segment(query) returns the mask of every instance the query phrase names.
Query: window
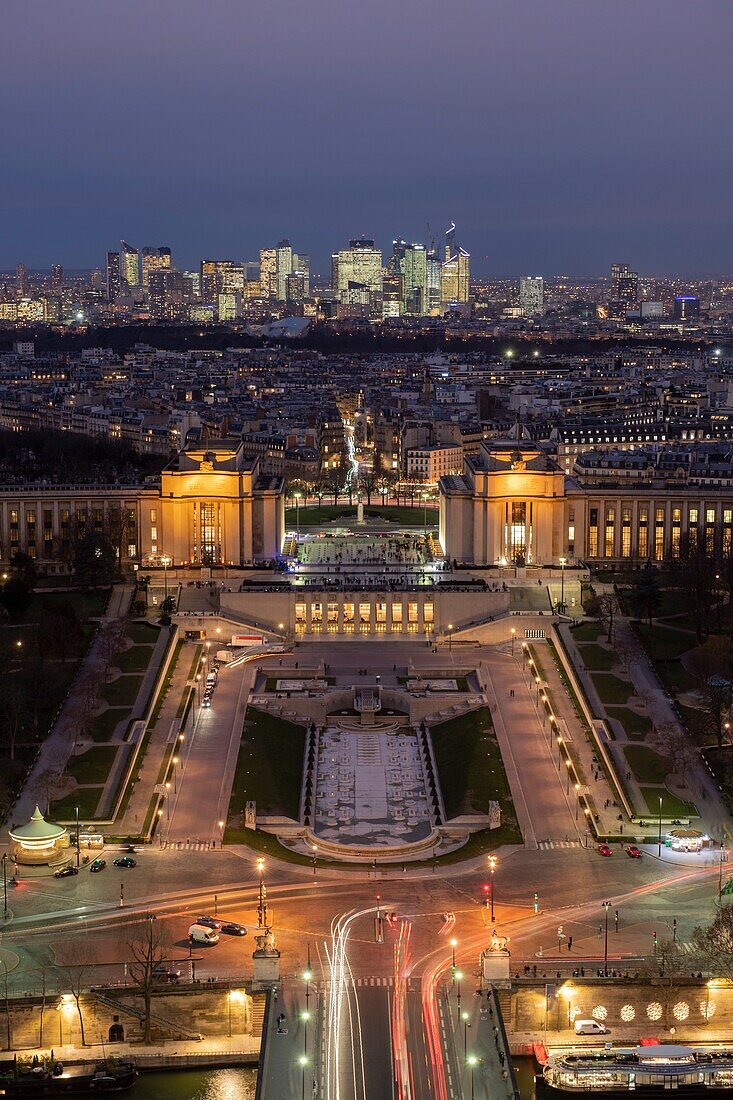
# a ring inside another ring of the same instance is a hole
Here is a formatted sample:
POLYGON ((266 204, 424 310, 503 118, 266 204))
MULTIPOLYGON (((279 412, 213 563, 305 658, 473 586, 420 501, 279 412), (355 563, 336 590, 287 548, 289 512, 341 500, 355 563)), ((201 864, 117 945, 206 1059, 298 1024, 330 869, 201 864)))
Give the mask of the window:
POLYGON ((655 513, 654 552, 655 560, 662 560, 664 556, 664 508, 656 508, 655 513))
POLYGON ((615 508, 612 506, 606 506, 606 513, 604 555, 606 557, 612 557, 614 553, 615 517, 615 508))
POLYGON ((681 534, 681 507, 673 507, 671 514, 672 527, 671 534, 671 552, 673 558, 679 558, 680 554, 681 534))
POLYGON ((136 543, 132 542, 128 543, 127 552, 129 559, 134 559, 137 555, 137 550, 136 543))
POLYGON ((598 508, 591 508, 589 514, 589 556, 594 558, 598 556, 598 508))
POLYGON ((392 603, 392 632, 397 633, 401 632, 403 619, 403 607, 402 603, 392 603))
POLYGON ((150 523, 153 524, 157 523, 157 509, 150 509, 150 523))
POLYGON ((640 505, 638 511, 638 551, 639 557, 647 557, 649 552, 648 541, 648 505, 640 505))
POLYGON ((359 603, 359 632, 363 634, 369 634, 371 622, 371 606, 369 602, 364 601, 359 603))
POLYGON ((304 631, 306 624, 306 606, 305 602, 296 602, 295 607, 295 623, 296 631, 304 631))
POLYGON ((157 531, 157 527, 152 527, 151 530, 151 540, 153 541, 157 541, 158 536, 157 531))

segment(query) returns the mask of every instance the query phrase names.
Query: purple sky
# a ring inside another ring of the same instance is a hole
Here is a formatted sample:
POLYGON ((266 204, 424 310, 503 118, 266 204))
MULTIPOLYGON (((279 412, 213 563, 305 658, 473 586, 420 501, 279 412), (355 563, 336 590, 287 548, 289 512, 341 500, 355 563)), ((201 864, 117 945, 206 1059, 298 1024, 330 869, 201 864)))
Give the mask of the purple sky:
POLYGON ((258 249, 288 235, 323 273, 331 250, 357 234, 373 235, 385 250, 395 235, 426 241, 428 223, 439 239, 452 217, 479 273, 605 272, 612 260, 626 260, 645 272, 720 272, 733 270, 733 144, 730 140, 732 4, 726 0, 266 0, 9 0, 3 7, 0 60, 4 91, 0 127, 0 266, 97 265, 121 237, 135 244, 169 244, 178 266, 192 266, 205 256, 256 259, 258 249))

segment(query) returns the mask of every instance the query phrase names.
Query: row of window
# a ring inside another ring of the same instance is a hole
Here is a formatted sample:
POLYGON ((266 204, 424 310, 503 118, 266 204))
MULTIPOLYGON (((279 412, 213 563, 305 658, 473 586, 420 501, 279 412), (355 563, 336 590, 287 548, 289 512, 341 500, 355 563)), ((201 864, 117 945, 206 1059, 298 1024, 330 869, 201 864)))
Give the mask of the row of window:
MULTIPOLYGON (((637 514, 637 556, 643 558, 651 556, 656 560, 662 560, 665 556, 666 510, 664 506, 653 508, 653 524, 650 523, 650 506, 639 504, 637 514)), ((609 503, 603 511, 603 523, 600 527, 601 508, 589 508, 588 557, 616 557, 617 507, 609 503), (601 536, 603 551, 601 555, 599 548, 601 536)), ((704 525, 701 521, 701 510, 694 505, 687 508, 687 531, 691 543, 695 543, 698 538, 704 537, 708 552, 713 553, 716 547, 716 508, 704 508, 704 525)), ((620 508, 621 532, 620 549, 621 557, 632 557, 632 509, 630 505, 625 505, 620 508)), ((682 507, 672 507, 671 514, 670 549, 672 557, 679 557, 681 547, 682 525, 682 507)), ((723 508, 722 513, 722 528, 720 547, 725 555, 731 550, 731 531, 733 527, 733 508, 723 508)), ((568 522, 568 542, 573 543, 575 536, 575 525, 568 522)))

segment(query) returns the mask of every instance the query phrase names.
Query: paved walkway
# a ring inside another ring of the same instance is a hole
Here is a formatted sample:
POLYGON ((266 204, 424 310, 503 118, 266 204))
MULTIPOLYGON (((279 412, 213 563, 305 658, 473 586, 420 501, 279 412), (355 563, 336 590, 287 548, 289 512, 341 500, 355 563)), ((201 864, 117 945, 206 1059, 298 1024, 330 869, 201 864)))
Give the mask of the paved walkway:
POLYGON ((39 799, 37 788, 39 775, 50 770, 57 771, 64 766, 73 751, 80 713, 87 707, 86 685, 92 677, 103 674, 106 664, 102 639, 116 621, 127 616, 133 589, 131 585, 122 584, 113 586, 106 615, 100 619, 100 627, 80 665, 60 713, 52 729, 40 747, 39 755, 18 798, 9 813, 0 836, 3 840, 7 840, 6 828, 13 824, 24 824, 29 820, 39 799))

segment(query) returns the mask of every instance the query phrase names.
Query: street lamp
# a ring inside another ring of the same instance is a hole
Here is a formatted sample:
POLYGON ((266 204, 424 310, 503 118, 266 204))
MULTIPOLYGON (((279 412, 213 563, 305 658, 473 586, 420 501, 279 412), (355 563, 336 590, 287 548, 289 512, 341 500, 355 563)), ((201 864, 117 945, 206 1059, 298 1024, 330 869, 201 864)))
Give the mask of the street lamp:
POLYGON ((313 854, 312 856, 313 874, 315 878, 317 871, 317 845, 314 843, 312 846, 312 850, 313 854))
POLYGON ((556 739, 558 746, 558 770, 560 770, 560 766, 562 757, 562 748, 564 741, 561 735, 557 735, 556 739))
POLYGON ((514 655, 514 647, 515 643, 516 629, 512 627, 511 630, 512 655, 514 655))
POLYGON ((261 928, 267 928, 267 911, 266 888, 264 880, 264 874, 265 862, 264 858, 260 857, 256 860, 256 865, 259 877, 258 925, 261 928))
POLYGON ((475 1100, 474 1085, 474 1075, 475 1067, 477 1063, 478 1059, 474 1054, 468 1057, 467 1061, 470 1068, 471 1078, 471 1100, 475 1100))
POLYGON ((460 1018, 461 1012, 461 982, 463 978, 463 973, 460 971, 456 971, 455 976, 457 1006, 458 1017, 460 1018))
POLYGON ((172 759, 173 771, 174 793, 177 793, 177 769, 178 759, 179 759, 177 755, 173 755, 172 759))
POLYGON ((295 499, 296 507, 296 541, 299 541, 299 509, 301 497, 301 492, 297 492, 293 494, 295 499))
POLYGON ((495 875, 497 864, 497 857, 492 854, 489 858, 489 867, 491 879, 490 881, 491 889, 491 920, 494 921, 495 917, 494 911, 495 889, 495 875))
POLYGON ((604 936, 604 977, 608 977, 608 913, 611 906, 610 901, 604 901, 603 903, 605 921, 604 936))
POLYGON ((299 1057, 299 1063, 301 1067, 302 1074, 301 1089, 301 1100, 304 1100, 305 1096, 305 1069, 308 1063, 308 1057, 304 1054, 299 1057))
POLYGON ((662 794, 659 798, 658 831, 658 857, 661 857, 662 833, 662 794))
POLYGON ((452 623, 447 626, 449 641, 449 652, 452 652, 452 634, 454 627, 452 623))
POLYGON ((450 944, 452 951, 452 970, 455 979, 456 959, 456 948, 458 944, 457 939, 453 938, 450 940, 450 944))
POLYGON ((572 766, 572 761, 568 758, 565 759, 567 781, 566 792, 569 796, 570 786, 570 770, 572 766))
POLYGON ((575 782, 574 787, 576 794, 576 808, 575 819, 577 823, 579 817, 580 795, 579 796, 580 786, 580 782, 575 782))
POLYGON ((171 783, 169 780, 165 782, 166 798, 166 802, 167 812, 166 814, 168 822, 170 822, 170 797, 171 783))
POLYGON ((80 864, 80 833, 79 810, 78 804, 75 808, 76 838, 76 867, 79 868, 80 864))
POLYGON ((564 594, 564 576, 565 568, 567 564, 567 557, 560 557, 559 561, 561 568, 561 606, 562 612, 563 614, 565 609, 564 594))
POLYGON ((469 1021, 469 1013, 465 1011, 462 1014, 462 1018, 464 1026, 464 1060, 467 1056, 467 1033, 468 1029, 471 1025, 469 1021))
POLYGON ((3 917, 4 921, 7 921, 9 917, 9 913, 7 901, 7 852, 2 855, 3 881, 3 894, 4 910, 3 917))
POLYGON ((161 562, 163 566, 164 570, 164 601, 167 601, 168 597, 167 567, 171 564, 171 559, 166 555, 161 556, 161 562))

